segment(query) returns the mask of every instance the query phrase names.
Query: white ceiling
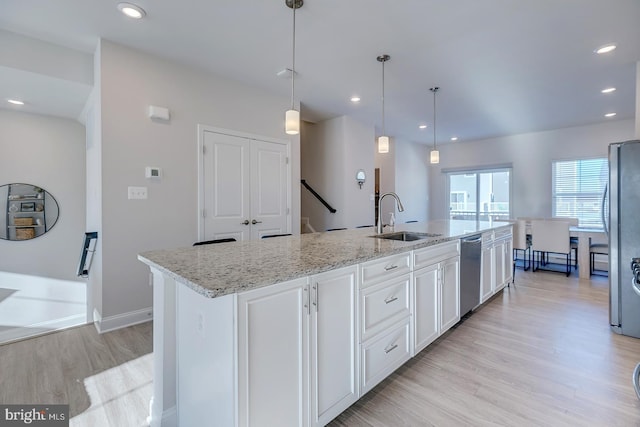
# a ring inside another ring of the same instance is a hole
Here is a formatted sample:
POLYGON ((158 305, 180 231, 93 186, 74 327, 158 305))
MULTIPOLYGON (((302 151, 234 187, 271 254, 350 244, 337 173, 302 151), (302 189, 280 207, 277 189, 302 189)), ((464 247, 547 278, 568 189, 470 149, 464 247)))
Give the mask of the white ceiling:
MULTIPOLYGON (((640 61, 640 0, 305 0, 304 6, 296 12, 296 97, 303 105, 303 118, 315 121, 347 114, 379 129, 381 120, 381 65, 375 58, 384 52, 392 57, 385 67, 386 133, 413 141, 432 143, 432 129, 418 130, 419 123, 432 124, 433 98, 428 88, 438 85, 438 144, 454 134, 466 140, 602 122, 604 113, 615 111, 619 120, 635 117, 636 62, 640 61), (611 41, 617 43, 619 48, 609 55, 595 55, 592 50, 611 41), (610 85, 619 90, 606 96, 599 91, 610 85), (363 99, 358 106, 351 103, 349 99, 355 93, 363 99)), ((140 0, 135 2, 146 10, 147 18, 136 22, 119 14, 116 0, 2 0, 0 7, 0 28, 86 52, 93 52, 99 37, 211 71, 285 97, 290 96, 290 81, 276 77, 276 72, 291 66, 292 13, 283 0, 140 0)), ((64 108, 59 96, 52 108, 64 108)))

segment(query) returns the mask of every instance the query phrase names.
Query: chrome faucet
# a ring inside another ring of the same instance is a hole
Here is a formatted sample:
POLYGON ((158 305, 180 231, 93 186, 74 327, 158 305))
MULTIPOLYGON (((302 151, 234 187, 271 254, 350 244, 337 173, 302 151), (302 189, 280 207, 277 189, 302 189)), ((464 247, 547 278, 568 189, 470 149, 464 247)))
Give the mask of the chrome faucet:
POLYGON ((382 201, 384 197, 390 195, 395 198, 398 207, 398 211, 403 213, 404 209, 403 206, 399 198, 396 193, 392 192, 388 192, 379 197, 378 202, 377 210, 378 214, 376 221, 377 233, 380 234, 383 232, 383 226, 381 216, 381 207, 382 201))

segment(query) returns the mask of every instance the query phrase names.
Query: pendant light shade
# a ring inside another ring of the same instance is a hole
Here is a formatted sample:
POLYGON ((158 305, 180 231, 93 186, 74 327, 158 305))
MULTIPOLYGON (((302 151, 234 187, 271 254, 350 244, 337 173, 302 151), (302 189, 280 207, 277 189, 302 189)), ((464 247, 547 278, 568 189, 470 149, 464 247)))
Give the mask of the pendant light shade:
POLYGON ((292 135, 297 135, 300 131, 300 115, 299 111, 295 109, 295 100, 294 98, 295 92, 295 37, 296 33, 295 28, 295 10, 303 6, 303 0, 285 0, 285 5, 293 10, 293 19, 292 50, 291 89, 291 108, 285 112, 285 133, 292 135))
POLYGON ((389 152, 389 137, 385 135, 385 118, 384 87, 384 66, 385 62, 389 60, 390 56, 386 54, 377 57, 377 61, 382 62, 382 135, 378 139, 378 153, 384 154, 389 152))
POLYGON ((439 151, 437 150, 432 150, 430 153, 430 163, 434 164, 438 164, 439 162, 439 151))
POLYGON ((436 93, 439 91, 439 87, 433 87, 429 89, 433 94, 433 118, 434 116, 433 123, 433 148, 430 153, 430 164, 438 164, 440 159, 439 152, 436 146, 436 93))
POLYGON ((286 110, 285 119, 285 129, 286 133, 291 135, 295 135, 299 134, 300 128, 300 115, 299 111, 295 110, 296 109, 286 110))
POLYGON ((378 153, 388 153, 389 151, 389 137, 387 136, 380 136, 378 139, 378 153))

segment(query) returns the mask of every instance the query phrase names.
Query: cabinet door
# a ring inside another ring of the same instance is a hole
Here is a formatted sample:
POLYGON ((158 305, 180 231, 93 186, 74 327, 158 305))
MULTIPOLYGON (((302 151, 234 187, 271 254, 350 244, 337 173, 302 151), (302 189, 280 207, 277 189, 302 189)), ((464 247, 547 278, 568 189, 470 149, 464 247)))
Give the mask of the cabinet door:
POLYGON ((482 247, 481 259, 482 257, 481 270, 481 302, 485 302, 493 293, 493 289, 495 288, 494 281, 494 252, 492 246, 482 247))
POLYGON ((308 424, 308 287, 306 278, 262 288, 238 295, 238 425, 243 426, 303 426, 308 424))
POLYGON ((505 241, 504 250, 504 272, 505 274, 504 283, 507 284, 511 282, 513 278, 513 240, 509 239, 505 241))
POLYGON ((460 320, 459 299, 459 288, 460 284, 459 275, 459 257, 454 257, 440 263, 441 267, 441 273, 440 310, 441 314, 441 318, 440 335, 446 331, 460 320))
POLYGON ((311 277, 310 285, 311 303, 311 425, 324 426, 358 399, 358 380, 356 322, 356 301, 357 265, 311 277))
POLYGON ((414 348, 414 356, 437 338, 439 334, 439 318, 438 275, 439 271, 438 264, 435 264, 414 272, 414 348))
POLYGON ((500 240, 495 243, 494 252, 495 250, 495 284, 493 290, 494 294, 505 286, 505 268, 506 270, 505 261, 505 240, 500 240))

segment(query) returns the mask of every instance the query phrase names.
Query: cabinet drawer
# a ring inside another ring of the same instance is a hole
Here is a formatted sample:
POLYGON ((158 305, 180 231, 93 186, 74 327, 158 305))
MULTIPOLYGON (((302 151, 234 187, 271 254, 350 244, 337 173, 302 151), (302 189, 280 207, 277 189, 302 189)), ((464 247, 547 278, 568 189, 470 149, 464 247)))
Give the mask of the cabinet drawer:
POLYGON ((392 324, 410 316, 410 275, 406 274, 398 278, 395 278, 367 288, 360 292, 361 338, 361 342, 363 342, 392 324))
POLYGON ((410 329, 409 318, 406 321, 391 329, 386 333, 380 334, 380 336, 361 345, 361 365, 362 369, 361 382, 361 391, 363 395, 404 363, 410 358, 410 329))
POLYGON ((414 250, 413 253, 414 270, 425 267, 449 258, 454 257, 459 255, 459 240, 455 240, 420 249, 414 250))
POLYGON ((399 254, 371 261, 361 264, 361 288, 363 288, 387 279, 393 277, 394 277, 411 272, 411 253, 409 252, 399 254))

